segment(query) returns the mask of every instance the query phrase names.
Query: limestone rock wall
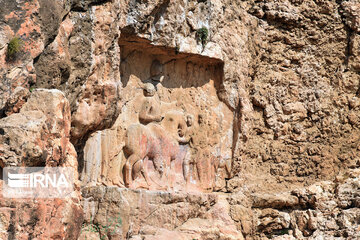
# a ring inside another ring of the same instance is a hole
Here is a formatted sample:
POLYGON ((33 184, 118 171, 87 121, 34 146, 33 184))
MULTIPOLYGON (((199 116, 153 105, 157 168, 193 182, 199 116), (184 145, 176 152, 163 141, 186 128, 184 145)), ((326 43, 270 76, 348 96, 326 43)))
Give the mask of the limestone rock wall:
MULTIPOLYGON (((60 199, 32 199, 10 198, 2 193, 0 198, 1 230, 0 235, 2 239, 27 239, 32 238, 55 239, 76 239, 80 231, 79 227, 83 219, 82 207, 80 203, 79 184, 77 171, 78 165, 77 154, 73 145, 70 141, 70 128, 71 124, 70 105, 64 94, 56 89, 36 89, 30 95, 27 101, 22 107, 19 113, 14 113, 7 117, 1 118, 0 123, 1 140, 0 149, 0 164, 1 170, 5 167, 68 167, 73 169, 75 178, 74 189, 68 196, 60 199)), ((1 179, 1 188, 4 183, 1 179)))
POLYGON ((356 239, 359 226, 358 182, 359 154, 359 105, 360 7, 358 1, 316 0, 243 1, 225 0, 153 0, 145 1, 125 0, 64 0, 1 1, 0 20, 0 166, 72 166, 79 177, 73 196, 65 200, 29 203, 1 198, 1 236, 8 239, 39 238, 62 239, 92 238, 125 239, 159 239, 174 235, 180 239, 274 239, 329 238, 334 237, 356 239), (21 49, 13 56, 7 56, 8 44, 15 35, 21 40, 21 49), (149 214, 152 207, 161 209, 155 214, 161 221, 147 221, 147 217, 136 211, 139 207, 149 214), (153 145, 137 144, 145 147, 143 152, 135 152, 134 136, 142 136, 153 145), (103 230, 107 219, 118 219, 120 213, 121 221, 114 223, 112 232, 103 230), (158 104, 158 110, 142 113, 143 100, 151 107, 158 104), (50 221, 55 221, 58 232, 44 232, 50 221), (156 60, 163 66, 152 74, 151 65, 156 60), (200 28, 207 28, 206 40, 199 39, 200 28), (26 217, 23 222, 14 222, 23 212, 26 217), (128 188, 156 190, 129 190, 128 188), (86 231, 90 225, 95 231, 86 231), (149 98, 153 93, 155 101, 149 98))
POLYGON ((87 213, 86 218, 86 223, 82 229, 80 239, 85 239, 85 236, 89 236, 90 230, 89 225, 102 226, 110 225, 110 231, 108 231, 100 226, 97 237, 105 236, 115 239, 167 239, 171 238, 180 239, 243 239, 242 235, 237 229, 234 222, 228 214, 229 206, 225 195, 190 193, 176 193, 154 192, 139 190, 135 191, 116 187, 87 187, 83 189, 84 203, 84 209, 87 213), (117 223, 121 223, 121 227, 116 226, 117 223))
MULTIPOLYGON (((122 52, 121 69, 123 88, 121 97, 124 104, 118 117, 111 129, 95 133, 87 140, 84 150, 84 162, 81 176, 85 185, 102 183, 121 186, 126 185, 126 165, 137 154, 142 155, 134 161, 150 158, 141 163, 149 174, 149 180, 131 174, 135 179, 134 188, 164 189, 168 188, 176 190, 187 188, 194 188, 206 191, 221 190, 226 191, 225 178, 229 176, 231 169, 231 164, 233 140, 233 114, 226 104, 220 100, 218 96, 220 85, 222 81, 222 64, 216 59, 177 53, 172 49, 163 49, 149 45, 138 39, 119 38, 122 52), (148 124, 144 118, 143 113, 148 104, 150 109, 147 117, 158 115, 164 118, 161 122, 150 119, 148 124), (154 84, 155 95, 150 97, 144 96, 143 89, 145 84, 154 84), (163 166, 163 176, 168 178, 171 183, 167 185, 160 184, 161 178, 158 173, 163 166), (170 155, 167 164, 167 143, 172 139, 180 142, 176 145, 170 144, 170 155), (144 134, 138 143, 135 138, 139 137, 136 131, 140 126, 144 134), (158 75, 154 75, 155 67, 161 68, 158 75), (169 135, 169 140, 161 134, 169 135), (151 132, 153 136, 144 133, 151 132), (135 141, 136 146, 130 145, 135 141)), ((135 162, 129 167, 135 166, 135 162)))

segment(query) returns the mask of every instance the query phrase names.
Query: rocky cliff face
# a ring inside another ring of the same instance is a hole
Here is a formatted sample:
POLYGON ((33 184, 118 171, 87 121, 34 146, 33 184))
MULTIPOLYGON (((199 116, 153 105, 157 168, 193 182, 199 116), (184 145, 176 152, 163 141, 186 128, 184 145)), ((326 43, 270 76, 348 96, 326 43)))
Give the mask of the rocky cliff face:
POLYGON ((291 239, 360 239, 359 160, 360 63, 360 4, 355 0, 340 1, 328 0, 232 1, 206 0, 188 1, 174 0, 120 1, 79 0, 53 1, 46 0, 10 1, 4 0, 0 12, 0 166, 64 166, 73 168, 76 178, 72 195, 63 199, 10 199, 3 196, 0 202, 0 234, 3 239, 291 239), (18 51, 10 54, 11 42, 16 38, 20 44, 18 51))

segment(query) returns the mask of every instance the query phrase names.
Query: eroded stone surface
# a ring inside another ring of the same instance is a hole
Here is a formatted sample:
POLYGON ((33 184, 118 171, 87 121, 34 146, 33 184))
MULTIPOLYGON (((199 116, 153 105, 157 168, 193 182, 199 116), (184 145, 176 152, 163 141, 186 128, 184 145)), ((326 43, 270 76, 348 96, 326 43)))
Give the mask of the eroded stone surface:
POLYGON ((85 222, 80 239, 84 239, 90 235, 95 235, 89 230, 89 226, 93 225, 97 226, 110 226, 108 232, 100 227, 100 235, 114 239, 167 239, 170 237, 176 239, 243 239, 242 234, 238 232, 234 223, 228 214, 229 206, 225 195, 190 193, 173 193, 152 191, 136 190, 131 190, 122 188, 98 186, 99 187, 87 187, 83 189, 84 205, 84 209, 87 214, 85 222))
POLYGON ((258 194, 252 198, 254 199, 251 206, 242 201, 235 201, 240 198, 235 195, 230 199, 231 211, 231 217, 237 222, 239 227, 245 236, 249 234, 255 239, 324 239, 331 238, 335 236, 341 239, 358 238, 358 233, 359 225, 355 222, 359 215, 358 202, 357 204, 359 183, 358 185, 359 170, 351 170, 338 176, 335 182, 325 181, 319 182, 305 188, 296 189, 290 192, 286 192, 274 194, 258 194), (252 233, 247 229, 256 229, 257 234, 252 233))
POLYGON ((67 1, 57 1, 36 0, 24 2, 6 2, 0 12, 0 17, 2 20, 0 27, 0 60, 1 66, 0 73, 2 81, 0 87, 1 91, 0 106, 1 111, 5 107, 6 101, 14 92, 17 87, 23 87, 28 88, 36 82, 36 77, 33 60, 41 54, 47 44, 51 42, 52 38, 57 35, 57 30, 63 17, 70 8, 70 3, 67 1), (20 51, 13 56, 10 60, 6 54, 8 41, 17 36, 22 42, 20 51))
POLYGON ((31 93, 29 98, 20 111, 0 120, 1 136, 1 166, 58 166, 66 161, 68 149, 73 145, 70 142, 70 109, 69 104, 63 93, 55 89, 53 90, 39 89, 31 93))
POLYGON ((76 239, 79 233, 83 217, 82 205, 80 203, 79 187, 77 169, 77 155, 73 146, 70 142, 70 108, 69 103, 62 92, 58 90, 37 89, 32 92, 26 102, 21 108, 20 113, 14 113, 7 117, 0 119, 1 138, 0 149, 0 164, 1 168, 10 166, 17 167, 23 166, 32 167, 55 167, 59 166, 72 168, 74 172, 75 183, 73 192, 67 197, 60 199, 12 199, 5 196, 1 195, 0 200, 0 210, 1 228, 0 233, 2 239, 27 239, 31 238, 46 239, 76 239))
POLYGON ((27 239, 31 238, 46 239, 76 239, 79 234, 81 225, 83 220, 83 216, 82 207, 79 203, 78 197, 63 199, 39 199, 8 199, 1 197, 0 208, 0 216, 1 220, 0 231, 0 237, 3 239, 27 239))
MULTIPOLYGON (((11 128, 12 134, 6 133, 1 146, 6 153, 5 162, 32 164, 56 163, 59 159, 76 168, 78 161, 86 172, 81 178, 85 184, 125 185, 123 171, 127 156, 123 154, 126 132, 130 124, 142 124, 138 115, 142 108, 137 105, 143 97, 142 88, 144 82, 159 83, 159 73, 166 71, 156 94, 160 103, 183 102, 181 106, 175 105, 169 109, 181 113, 186 121, 185 137, 191 135, 193 141, 178 143, 180 151, 186 153, 182 164, 175 164, 173 174, 182 181, 165 181, 183 189, 188 179, 196 182, 193 187, 198 191, 223 191, 229 193, 230 213, 239 232, 247 239, 302 239, 358 238, 358 213, 357 178, 354 173, 359 166, 359 27, 359 5, 357 1, 314 0, 250 1, 218 0, 196 1, 106 1, 88 0, 61 1, 36 0, 30 1, 4 1, 0 12, 0 76, 0 121, 7 130, 11 128), (22 110, 34 90, 40 87, 61 89, 70 103, 72 129, 70 135, 78 153, 71 144, 62 145, 68 133, 41 109, 22 110), (205 109, 224 113, 225 122, 221 130, 211 127, 222 126, 211 113, 203 118, 205 126, 200 128, 197 102, 189 97, 192 93, 195 99, 206 100, 205 109), (11 61, 6 60, 7 44, 14 35, 20 37, 24 43, 22 51, 11 61), (207 41, 197 39, 197 30, 203 27, 208 29, 207 41), (213 65, 219 65, 217 81, 208 81, 213 65), (151 72, 152 61, 157 59, 164 65, 163 69, 156 67, 151 72), (218 101, 225 105, 220 110, 212 104, 218 101), (132 55, 130 44, 138 44, 132 55), (194 72, 194 76, 189 79, 185 72, 194 72), (206 149, 198 157, 196 149, 206 149), (194 92, 189 85, 203 83, 196 86, 194 92), (219 163, 210 159, 215 155, 219 163), (200 184, 203 178, 208 185, 200 184), (47 157, 39 156, 46 152, 47 157), (186 61, 194 63, 187 66, 186 61)), ((229 231, 227 236, 238 236, 233 227, 227 228, 222 225, 229 218, 198 218, 194 217, 177 229, 157 226, 144 228, 144 234, 133 235, 134 239, 174 236, 187 239, 189 231, 195 231, 193 237, 209 236, 221 239, 222 229, 229 231)), ((141 171, 146 168, 150 178, 161 179, 151 157, 145 157, 132 168, 141 170, 132 175, 134 188, 167 188, 146 183, 141 171)), ((0 220, 0 233, 5 237, 14 232, 9 220, 10 212, 5 204, 0 220)), ((174 141, 175 125, 155 122, 142 125, 159 124, 174 141)), ((66 238, 60 233, 58 238, 76 239, 79 222, 67 222, 76 229, 66 238)), ((20 223, 19 232, 31 232, 33 222, 29 221, 30 225, 20 223)), ((43 221, 34 227, 43 230, 47 223, 43 221)), ((62 225, 54 224, 60 232, 67 232, 62 225)), ((175 213, 168 221, 177 222, 175 213)), ((76 212, 77 208, 70 204, 69 208, 76 212)), ((48 203, 47 207, 53 208, 54 203, 48 203)), ((169 110, 160 110, 161 115, 169 110)), ((37 209, 34 204, 28 209, 37 209)))

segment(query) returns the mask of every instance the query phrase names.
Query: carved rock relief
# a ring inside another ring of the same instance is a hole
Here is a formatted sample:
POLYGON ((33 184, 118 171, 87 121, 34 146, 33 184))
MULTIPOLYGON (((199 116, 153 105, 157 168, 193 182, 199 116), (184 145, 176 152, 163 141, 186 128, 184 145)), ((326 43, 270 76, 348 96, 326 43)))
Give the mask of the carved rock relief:
POLYGON ((87 141, 84 150, 84 161, 82 165, 82 185, 96 185, 100 184, 113 185, 135 189, 141 189, 175 191, 179 190, 194 191, 219 191, 225 187, 225 179, 231 167, 233 129, 233 114, 225 104, 219 100, 217 93, 221 84, 222 74, 222 65, 220 61, 204 57, 172 53, 165 49, 149 45, 144 48, 144 43, 135 44, 125 41, 120 42, 122 59, 121 58, 122 100, 122 110, 112 128, 94 133, 87 141))

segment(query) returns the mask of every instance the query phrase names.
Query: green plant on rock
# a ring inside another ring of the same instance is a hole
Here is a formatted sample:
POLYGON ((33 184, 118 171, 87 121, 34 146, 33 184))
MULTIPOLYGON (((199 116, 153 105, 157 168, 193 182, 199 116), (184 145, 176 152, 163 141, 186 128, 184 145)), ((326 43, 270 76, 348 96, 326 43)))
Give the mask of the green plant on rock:
POLYGON ((203 28, 198 29, 196 32, 197 39, 203 46, 204 47, 207 41, 208 36, 208 32, 209 33, 207 28, 205 27, 201 27, 203 28))
MULTIPOLYGON (((107 220, 107 224, 103 225, 99 224, 95 224, 93 223, 93 219, 91 218, 89 223, 83 223, 81 231, 87 232, 91 232, 100 234, 100 240, 104 240, 108 238, 106 236, 110 235, 111 236, 115 234, 117 230, 121 227, 122 223, 122 220, 120 214, 119 214, 117 218, 108 218, 107 220)), ((87 236, 85 234, 85 240, 87 240, 87 236)))
POLYGON ((12 38, 8 44, 7 51, 7 58, 9 59, 13 59, 17 53, 21 51, 22 45, 23 43, 21 39, 16 36, 12 38))

